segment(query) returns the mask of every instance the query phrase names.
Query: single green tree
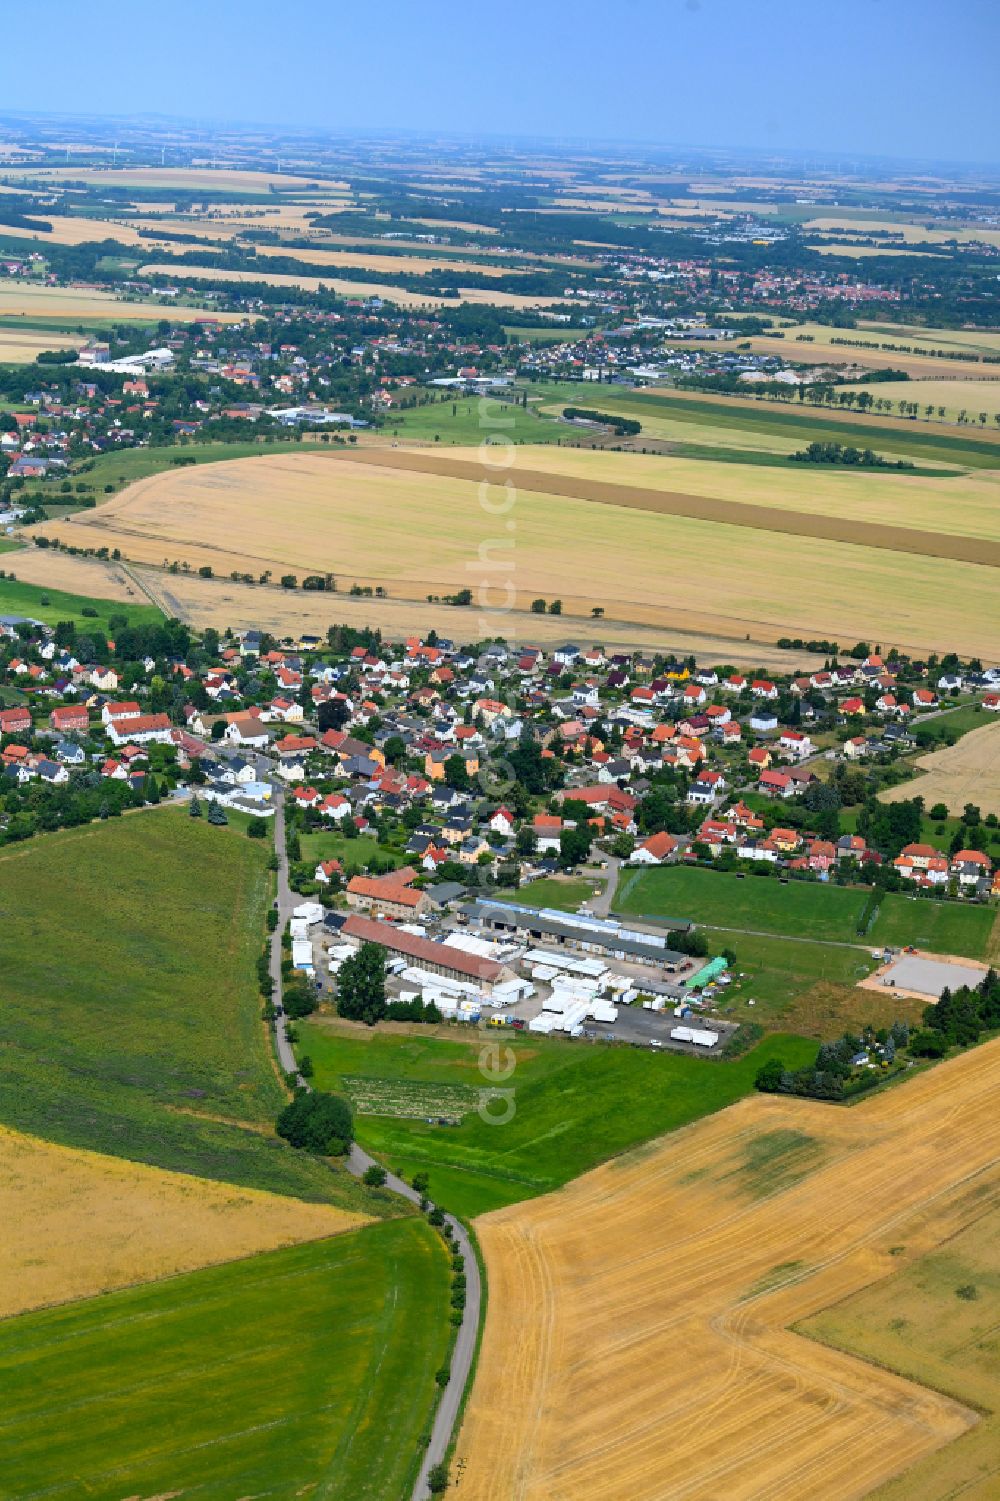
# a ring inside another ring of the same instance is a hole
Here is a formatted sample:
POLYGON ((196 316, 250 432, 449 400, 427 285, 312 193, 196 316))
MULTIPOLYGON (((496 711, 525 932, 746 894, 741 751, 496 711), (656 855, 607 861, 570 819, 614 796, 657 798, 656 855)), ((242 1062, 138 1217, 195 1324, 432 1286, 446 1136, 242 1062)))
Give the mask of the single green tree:
POLYGON ((385 951, 380 945, 367 942, 362 944, 358 952, 344 961, 339 972, 337 982, 337 1008, 340 1015, 346 1018, 362 1021, 371 1027, 385 1017, 387 1007, 385 987, 385 951))

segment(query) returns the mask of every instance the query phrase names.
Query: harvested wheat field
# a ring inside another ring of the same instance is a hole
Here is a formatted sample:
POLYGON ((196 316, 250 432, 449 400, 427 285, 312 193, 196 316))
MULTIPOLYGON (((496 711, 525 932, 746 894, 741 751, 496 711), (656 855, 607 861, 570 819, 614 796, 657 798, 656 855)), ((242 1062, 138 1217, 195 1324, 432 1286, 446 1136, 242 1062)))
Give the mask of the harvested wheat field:
POLYGON ((85 342, 83 336, 54 331, 50 333, 35 330, 0 327, 0 363, 32 363, 40 352, 51 349, 78 348, 85 342))
MULTIPOLYGON (((162 473, 140 481, 96 509, 59 522, 57 536, 68 546, 118 548, 130 561, 212 567, 218 575, 333 572, 344 591, 354 583, 384 588, 390 597, 420 601, 472 587, 476 601, 492 609, 527 609, 535 596, 561 597, 566 613, 586 617, 597 606, 609 621, 663 627, 684 613, 686 629, 722 637, 772 640, 790 634, 872 639, 917 651, 950 649, 993 659, 1000 655, 1000 600, 995 569, 966 559, 1000 553, 1000 541, 976 536, 991 523, 980 519, 978 502, 954 503, 955 530, 933 532, 725 498, 749 467, 534 448, 514 449, 515 467, 490 476, 517 484, 513 501, 499 489, 490 492, 486 509, 479 494, 483 468, 476 452, 373 448, 328 455, 269 455, 162 473), (676 475, 693 490, 711 484, 701 470, 718 470, 719 497, 658 488, 659 476, 676 475), (650 478, 646 487, 587 478, 585 471, 650 478), (789 579, 823 580, 819 588, 789 589, 789 579)), ((50 522, 32 530, 55 536, 50 522)))
POLYGON ((323 267, 364 269, 376 275, 422 275, 435 271, 442 271, 498 277, 509 275, 518 268, 486 265, 453 259, 373 252, 345 251, 332 249, 273 246, 257 246, 257 257, 289 257, 323 267))
MULTIPOLYGON (((955 423, 961 411, 965 413, 964 430, 978 437, 983 428, 995 427, 1000 408, 1000 374, 996 365, 983 366, 984 378, 975 381, 939 379, 931 380, 887 381, 879 384, 879 395, 892 401, 906 400, 917 403, 922 414, 929 405, 935 414, 943 407, 946 420, 955 423), (980 412, 985 414, 985 422, 980 421, 980 412), (984 371, 992 372, 987 378, 984 371)), ((862 390, 871 389, 861 384, 844 388, 862 390)))
POLYGON ((0 1127, 0 1218, 5 1226, 0 1246, 0 1318, 50 1304, 87 1297, 116 1288, 351 1230, 367 1222, 365 1217, 327 1206, 228 1185, 56 1145, 0 1127))
POLYGON ((922 795, 928 808, 939 802, 946 804, 950 814, 960 815, 968 802, 978 806, 983 815, 1000 814, 1000 717, 964 735, 955 745, 918 757, 916 762, 920 775, 881 794, 882 800, 891 802, 922 795))
MULTIPOLYGON (((331 623, 379 627, 387 639, 398 640, 434 629, 442 636, 456 632, 455 609, 413 600, 365 599, 251 586, 224 579, 205 580, 191 575, 172 575, 149 568, 133 570, 166 615, 180 619, 197 628, 261 628, 282 639, 311 633, 323 636, 331 623)), ((662 628, 572 616, 539 616, 527 611, 506 611, 493 615, 475 612, 463 617, 471 634, 503 632, 511 641, 530 641, 545 646, 564 642, 568 634, 631 650, 655 651, 667 646, 682 654, 692 653, 743 668, 763 667, 790 672, 803 666, 801 654, 777 648, 772 641, 720 636, 703 615, 678 608, 662 628)), ((127 579, 119 565, 48 550, 30 549, 9 558, 8 567, 20 580, 94 598, 146 603, 146 596, 127 579)))
POLYGON ((490 1214, 476 1222, 491 1287, 480 1365, 456 1450, 456 1501, 821 1501, 856 1501, 974 1427, 978 1414, 955 1400, 793 1332, 791 1327, 898 1270, 971 1223, 1000 1184, 1000 1118, 993 1107, 1000 1081, 1000 1041, 993 1041, 851 1109, 759 1095, 590 1173, 559 1192, 490 1214))
POLYGON ((170 302, 142 301, 125 301, 100 291, 78 288, 13 283, 0 286, 0 317, 24 316, 34 320, 50 318, 64 322, 75 318, 106 319, 110 322, 155 321, 165 318, 178 322, 189 322, 209 318, 217 322, 233 323, 245 321, 251 315, 222 312, 170 302))
MULTIPOLYGON (((365 298, 378 297, 401 306, 438 306, 442 299, 420 292, 414 292, 388 284, 360 282, 329 277, 241 271, 164 264, 147 264, 141 268, 141 275, 166 275, 182 279, 246 282, 263 282, 269 285, 293 287, 306 291, 317 291, 323 288, 347 298, 365 298)), ((459 301, 519 309, 562 304, 570 300, 565 298, 519 294, 475 288, 459 288, 459 301)))
MULTIPOLYGON (((932 379, 936 377, 973 379, 996 378, 996 367, 984 365, 973 360, 935 358, 928 354, 909 354, 891 350, 881 350, 873 339, 873 347, 856 347, 850 343, 839 344, 832 341, 836 337, 855 338, 854 333, 839 335, 827 328, 822 335, 817 335, 812 343, 794 337, 750 336, 747 342, 754 353, 778 357, 793 363, 861 366, 873 369, 900 369, 915 378, 932 379)), ((717 347, 712 341, 684 340, 685 347, 710 348, 717 347)))
POLYGON ((151 250, 170 251, 173 247, 173 242, 158 244, 140 236, 133 224, 117 219, 90 218, 47 214, 39 217, 52 228, 45 231, 22 227, 3 226, 4 236, 72 246, 111 239, 129 246, 141 246, 147 255, 151 250))
POLYGON ((75 556, 52 549, 25 548, 21 551, 6 554, 4 558, 5 572, 20 582, 35 584, 70 594, 107 600, 145 604, 149 601, 128 577, 119 563, 75 556))

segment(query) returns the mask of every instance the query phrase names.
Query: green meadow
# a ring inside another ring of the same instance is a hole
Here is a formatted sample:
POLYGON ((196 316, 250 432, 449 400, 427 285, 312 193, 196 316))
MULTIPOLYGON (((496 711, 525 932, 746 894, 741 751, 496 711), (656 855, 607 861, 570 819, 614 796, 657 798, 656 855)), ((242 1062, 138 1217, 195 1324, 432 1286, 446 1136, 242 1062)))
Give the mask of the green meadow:
POLYGON ((0 1324, 0 1379, 4 1392, 0 1462, 0 1495, 20 1501, 120 1501, 124 1498, 182 1496, 188 1501, 234 1501, 238 1497, 288 1501, 307 1495, 335 1501, 407 1501, 436 1395, 434 1376, 448 1352, 448 1265, 442 1241, 424 1222, 411 1218, 24 1316, 0 1324))
POLYGON ((721 928, 808 937, 829 941, 858 942, 857 925, 869 893, 864 889, 801 881, 782 883, 772 877, 722 872, 698 867, 667 866, 623 874, 614 901, 615 909, 625 914, 685 918, 721 928))
POLYGON ((0 856, 0 973, 3 977, 0 1017, 0 1122, 58 1142, 220 1180, 378 1212, 347 1172, 295 1151, 273 1136, 273 1123, 286 1098, 262 1019, 254 964, 264 942, 264 913, 272 891, 265 844, 240 838, 164 807, 9 846, 0 856))
POLYGON ((752 1089, 756 1072, 768 1057, 780 1056, 790 1068, 812 1061, 816 1045, 797 1037, 773 1036, 735 1061, 715 1061, 630 1047, 575 1043, 497 1029, 448 1038, 413 1029, 409 1035, 347 1028, 318 1021, 299 1026, 299 1053, 311 1056, 318 1088, 360 1094, 376 1080, 386 1109, 404 1108, 410 1091, 428 1114, 434 1104, 429 1086, 440 1087, 442 1112, 461 1093, 466 1111, 459 1126, 442 1126, 397 1115, 357 1114, 356 1133, 362 1145, 408 1176, 421 1169, 430 1172, 431 1195, 448 1209, 468 1217, 555 1189, 609 1157, 731 1104, 752 1089), (480 1093, 497 1087, 510 1093, 490 1099, 480 1093), (510 1067, 510 1076, 498 1079, 489 1070, 510 1067))
MULTIPOLYGON (((114 633, 108 622, 111 616, 124 617, 130 626, 159 625, 164 619, 162 612, 148 603, 125 602, 82 596, 5 577, 0 579, 0 615, 19 614, 53 625, 63 620, 73 620, 79 630, 99 630, 108 636, 114 633), (94 612, 85 615, 85 609, 94 612)), ((9 552, 4 559, 4 568, 9 573, 17 574, 17 552, 9 552)))

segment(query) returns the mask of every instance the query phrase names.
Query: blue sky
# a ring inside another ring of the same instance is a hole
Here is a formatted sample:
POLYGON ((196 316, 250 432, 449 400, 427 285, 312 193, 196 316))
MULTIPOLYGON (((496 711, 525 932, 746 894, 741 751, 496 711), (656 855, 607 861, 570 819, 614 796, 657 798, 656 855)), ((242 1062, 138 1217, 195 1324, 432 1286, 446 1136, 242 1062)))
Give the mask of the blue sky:
POLYGON ((367 4, 312 0, 172 0, 146 5, 118 0, 48 0, 42 5, 4 6, 0 109, 126 114, 155 112, 205 120, 249 120, 350 130, 380 129, 625 141, 996 162, 1000 159, 997 65, 1000 60, 1000 0, 765 0, 479 0, 380 0, 367 4))

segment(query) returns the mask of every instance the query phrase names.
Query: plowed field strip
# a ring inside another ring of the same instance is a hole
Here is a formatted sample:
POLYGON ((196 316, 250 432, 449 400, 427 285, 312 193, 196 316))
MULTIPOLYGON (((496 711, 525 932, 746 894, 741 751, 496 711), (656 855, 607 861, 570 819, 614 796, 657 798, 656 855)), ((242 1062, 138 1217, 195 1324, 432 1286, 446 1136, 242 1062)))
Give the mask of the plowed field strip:
POLYGON ((631 509, 678 516, 879 549, 1000 568, 1000 542, 863 521, 848 520, 744 502, 597 481, 517 468, 515 472, 473 461, 452 459, 434 452, 384 449, 353 449, 343 458, 352 463, 499 485, 510 483, 526 491, 589 501, 631 509))

